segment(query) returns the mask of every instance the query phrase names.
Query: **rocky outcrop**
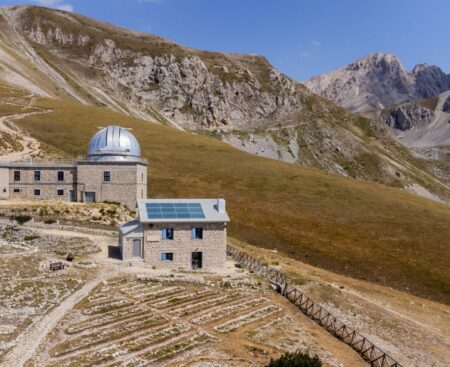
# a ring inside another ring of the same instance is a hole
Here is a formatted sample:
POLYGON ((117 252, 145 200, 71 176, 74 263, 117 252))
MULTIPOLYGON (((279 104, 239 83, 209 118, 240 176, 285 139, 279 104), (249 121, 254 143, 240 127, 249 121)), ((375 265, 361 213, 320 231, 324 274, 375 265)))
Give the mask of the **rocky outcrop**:
POLYGON ((450 113, 450 95, 449 95, 443 104, 442 109, 443 112, 450 113))
POLYGON ((76 15, 36 8, 20 8, 17 12, 17 23, 29 40, 77 69, 77 82, 87 84, 95 83, 97 88, 105 90, 114 98, 141 111, 154 107, 165 116, 188 128, 242 128, 250 125, 254 127, 268 118, 275 118, 301 107, 301 97, 310 94, 303 86, 277 71, 262 56, 226 54, 189 49, 158 37, 119 29, 76 15), (89 28, 79 26, 89 20, 89 28))
POLYGON ((433 119, 434 115, 434 111, 429 109, 425 107, 420 106, 414 103, 407 103, 399 106, 394 109, 385 115, 385 121, 391 128, 398 129, 403 131, 408 130, 416 126, 420 125, 422 126, 430 123, 433 119))
POLYGON ((314 77, 305 82, 310 90, 331 100, 351 111, 360 112, 366 112, 383 109, 392 105, 415 100, 424 99, 436 96, 446 90, 450 89, 450 75, 446 75, 439 67, 425 64, 416 65, 411 72, 407 72, 395 55, 389 54, 376 53, 367 56, 335 71, 314 77))

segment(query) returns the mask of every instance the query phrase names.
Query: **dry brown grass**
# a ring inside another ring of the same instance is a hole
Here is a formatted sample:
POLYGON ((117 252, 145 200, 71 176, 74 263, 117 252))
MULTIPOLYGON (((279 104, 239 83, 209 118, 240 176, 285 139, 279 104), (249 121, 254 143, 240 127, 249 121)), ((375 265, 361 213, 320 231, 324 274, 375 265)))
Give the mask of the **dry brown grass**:
POLYGON ((338 272, 377 282, 450 303, 449 274, 450 207, 415 196, 396 189, 328 174, 318 170, 267 159, 244 153, 213 139, 181 132, 168 127, 154 124, 100 108, 85 106, 74 103, 39 99, 38 106, 55 109, 51 114, 29 116, 18 124, 44 143, 55 146, 72 155, 85 154, 90 137, 97 131, 97 127, 113 123, 132 128, 141 145, 143 156, 149 158, 149 197, 226 197, 231 220, 229 235, 259 246, 277 249, 292 257, 338 272))

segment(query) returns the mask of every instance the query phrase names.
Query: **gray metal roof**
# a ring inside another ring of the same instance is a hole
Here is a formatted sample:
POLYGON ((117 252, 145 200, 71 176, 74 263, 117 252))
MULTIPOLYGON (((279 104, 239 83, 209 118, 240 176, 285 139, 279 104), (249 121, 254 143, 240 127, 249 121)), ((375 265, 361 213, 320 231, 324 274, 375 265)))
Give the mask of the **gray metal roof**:
POLYGON ((122 225, 121 225, 119 229, 122 234, 125 235, 133 231, 143 235, 143 232, 142 223, 135 219, 122 225))
POLYGON ((220 223, 229 222, 230 219, 225 209, 225 199, 145 199, 138 201, 138 207, 139 221, 145 223, 220 223), (147 209, 147 204, 179 204, 200 203, 205 218, 177 218, 176 215, 163 218, 149 218, 149 213, 147 209))
POLYGON ((119 126, 113 126, 111 125, 98 131, 92 138, 89 144, 88 151, 88 160, 106 160, 110 161, 133 160, 140 157, 140 147, 138 141, 129 130, 119 126))

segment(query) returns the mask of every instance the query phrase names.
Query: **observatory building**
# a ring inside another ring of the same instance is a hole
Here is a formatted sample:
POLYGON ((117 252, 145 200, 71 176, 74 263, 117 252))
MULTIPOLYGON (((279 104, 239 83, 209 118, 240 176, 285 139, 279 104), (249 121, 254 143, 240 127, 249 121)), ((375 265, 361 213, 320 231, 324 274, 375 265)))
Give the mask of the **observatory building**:
POLYGON ((33 199, 58 200, 78 202, 102 202, 106 201, 119 202, 133 210, 137 209, 137 200, 146 198, 147 192, 147 160, 140 157, 140 147, 138 142, 129 130, 118 126, 109 126, 98 131, 90 141, 86 158, 70 162, 41 162, 37 161, 5 162, 0 163, 0 199, 29 198, 33 199))

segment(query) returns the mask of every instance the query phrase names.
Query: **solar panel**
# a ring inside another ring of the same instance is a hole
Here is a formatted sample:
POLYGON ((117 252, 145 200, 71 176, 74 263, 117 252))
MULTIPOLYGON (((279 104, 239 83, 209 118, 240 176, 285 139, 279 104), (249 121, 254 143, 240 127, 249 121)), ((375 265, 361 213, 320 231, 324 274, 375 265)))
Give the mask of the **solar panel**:
POLYGON ((146 203, 147 218, 152 219, 204 219, 205 217, 202 207, 200 203, 146 203))

